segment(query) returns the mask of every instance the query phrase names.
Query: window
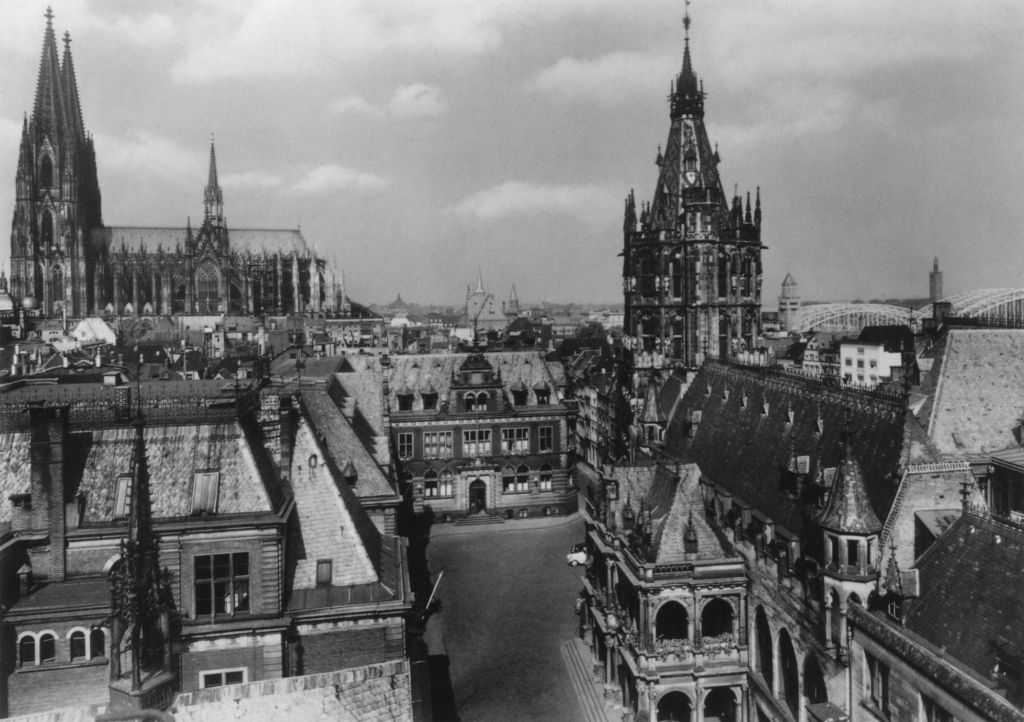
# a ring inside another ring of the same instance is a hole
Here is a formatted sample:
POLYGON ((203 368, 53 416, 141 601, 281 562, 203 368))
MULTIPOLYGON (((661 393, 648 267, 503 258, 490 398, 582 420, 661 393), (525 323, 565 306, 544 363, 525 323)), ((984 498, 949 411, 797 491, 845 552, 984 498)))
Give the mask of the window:
POLYGON ((212 514, 217 513, 220 471, 203 471, 194 473, 194 478, 191 514, 196 515, 207 513, 212 514))
POLYGON ((130 491, 132 478, 130 474, 120 474, 117 479, 117 485, 114 509, 114 519, 127 518, 129 512, 130 498, 130 491))
POLYGON ((889 699, 888 695, 889 667, 869 654, 865 654, 868 671, 867 682, 870 700, 874 707, 887 717, 889 713, 889 699))
POLYGON ((105 656, 105 651, 106 641, 104 631, 100 628, 95 628, 90 631, 89 648, 89 658, 93 659, 105 656))
POLYGON ((424 495, 427 497, 434 497, 438 496, 438 475, 436 471, 432 470, 428 470, 424 476, 424 495))
POLYGON ((491 429, 473 429, 463 431, 463 456, 467 457, 484 456, 490 456, 492 452, 491 437, 491 429))
POLYGON ((54 634, 50 633, 42 633, 39 638, 39 663, 50 662, 55 661, 56 657, 56 638, 54 634))
POLYGON ((921 694, 921 714, 920 716, 921 722, 955 722, 954 716, 948 711, 940 706, 933 700, 921 694))
POLYGON ((80 630, 74 630, 69 637, 69 643, 70 657, 71 661, 75 661, 86 658, 86 636, 84 631, 80 630))
POLYGON ((316 576, 316 586, 319 587, 330 586, 333 578, 332 573, 332 560, 328 559, 322 559, 317 561, 316 576))
POLYGON ((503 486, 502 491, 505 493, 516 493, 522 491, 527 491, 525 480, 522 489, 519 488, 519 476, 514 468, 510 466, 506 466, 503 470, 502 475, 502 482, 503 486))
POLYGON ((540 468, 539 483, 540 491, 552 491, 552 468, 550 464, 545 464, 540 468))
POLYGON ((522 428, 508 428, 502 429, 502 453, 506 454, 515 453, 529 453, 529 429, 524 427, 522 428))
POLYGON ((424 432, 423 436, 424 442, 424 458, 451 458, 453 453, 452 431, 444 432, 424 432))
POLYGON ((413 458, 413 433, 409 432, 400 432, 398 435, 398 452, 399 458, 404 460, 413 458))
POLYGON ((529 475, 529 467, 525 465, 520 465, 517 470, 516 477, 516 492, 524 492, 528 491, 529 475))
POLYGON ((550 389, 546 385, 542 388, 535 388, 535 392, 538 405, 546 405, 550 403, 550 389))
POLYGON ((200 688, 206 688, 245 683, 247 680, 247 671, 244 667, 237 669, 230 669, 209 671, 200 673, 200 688))
POLYGON ((847 566, 859 566, 859 542, 856 540, 846 540, 847 548, 847 566))
POLYGON ((869 366, 872 370, 877 368, 877 361, 873 359, 869 361, 869 366))
POLYGON ((864 353, 864 348, 862 347, 858 347, 857 350, 857 354, 859 355, 863 355, 864 353))
POLYGON ((31 634, 27 634, 18 641, 19 659, 19 665, 37 664, 36 655, 36 640, 31 634))
POLYGON ((245 552, 197 556, 194 558, 195 598, 195 616, 235 615, 249 612, 249 554, 245 552))
POLYGON ((848 366, 852 366, 852 359, 850 358, 846 358, 845 361, 845 365, 848 366))
POLYGON ((453 495, 453 472, 446 470, 441 472, 438 483, 438 496, 449 497, 453 495))
POLYGON ((857 368, 861 369, 864 368, 864 363, 863 359, 857 359, 857 368))
POLYGON ((552 452, 554 448, 553 439, 553 427, 549 426, 544 426, 538 429, 539 433, 538 437, 539 441, 538 452, 552 452))

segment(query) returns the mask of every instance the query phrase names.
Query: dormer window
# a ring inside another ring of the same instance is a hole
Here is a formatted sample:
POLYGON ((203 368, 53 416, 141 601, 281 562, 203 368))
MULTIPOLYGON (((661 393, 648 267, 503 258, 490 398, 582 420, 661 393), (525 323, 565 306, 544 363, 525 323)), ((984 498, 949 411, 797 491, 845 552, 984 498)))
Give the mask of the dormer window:
POLYGON ((424 410, 437 410, 438 394, 435 390, 431 389, 421 393, 424 410))
POLYGON ((469 392, 464 396, 466 412, 483 411, 488 410, 489 394, 485 392, 469 392))
POLYGON ((194 477, 191 514, 196 515, 217 513, 219 490, 219 484, 220 472, 216 470, 207 470, 209 471, 196 472, 194 477))
POLYGON ((551 392, 550 388, 546 382, 540 382, 534 386, 537 405, 546 405, 550 403, 550 398, 551 392))
POLYGON ((113 515, 113 519, 123 519, 128 517, 130 504, 130 492, 132 479, 131 474, 124 473, 119 475, 117 479, 117 484, 113 515))
POLYGON ((404 385, 396 392, 396 396, 398 403, 398 411, 411 411, 413 407, 413 399, 414 395, 411 389, 404 385))
POLYGON ((528 390, 522 382, 519 382, 511 387, 510 391, 511 391, 514 406, 525 406, 527 403, 528 390))

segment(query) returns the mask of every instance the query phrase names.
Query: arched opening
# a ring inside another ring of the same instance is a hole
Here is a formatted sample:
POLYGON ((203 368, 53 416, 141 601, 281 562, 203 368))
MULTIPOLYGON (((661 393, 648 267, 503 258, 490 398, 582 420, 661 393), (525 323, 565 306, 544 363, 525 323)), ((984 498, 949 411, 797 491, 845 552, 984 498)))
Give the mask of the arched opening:
POLYGON ((502 471, 502 489, 503 493, 512 493, 515 489, 515 469, 511 466, 505 466, 502 471))
POLYGON ((48 211, 44 211, 41 218, 40 227, 40 247, 44 250, 48 249, 53 246, 54 230, 54 226, 52 213, 48 211))
POLYGON ((714 598, 705 605, 701 615, 701 637, 713 637, 732 633, 733 612, 731 606, 724 599, 714 598))
POLYGON ((779 661, 781 684, 780 691, 785 702, 789 707, 794 717, 798 717, 800 705, 798 665, 793 645, 788 630, 782 629, 779 635, 779 661))
POLYGON ((726 687, 720 687, 709 690, 704 700, 704 719, 708 722, 716 721, 721 722, 735 722, 737 706, 735 696, 731 689, 726 687))
POLYGON ((488 393, 484 392, 477 393, 476 402, 476 406, 477 410, 482 411, 486 411, 488 405, 489 397, 488 393))
POLYGON ((763 607, 759 606, 756 611, 755 618, 758 669, 769 688, 774 690, 773 661, 773 653, 771 633, 763 607))
POLYGON ((41 187, 48 188, 53 187, 54 183, 54 171, 52 158, 48 155, 44 155, 41 160, 39 181, 41 187))
POLYGON ((688 613, 683 605, 674 601, 668 601, 659 608, 655 621, 655 629, 656 639, 688 639, 688 613))
POLYGON ((106 641, 103 629, 96 628, 91 630, 90 635, 90 641, 89 648, 90 658, 104 657, 106 653, 106 641))
POLYGON ((831 605, 831 611, 830 628, 828 631, 830 635, 830 639, 833 645, 841 645, 845 643, 841 638, 841 620, 839 596, 835 588, 830 588, 827 592, 831 605))
POLYGON ((50 633, 43 633, 39 638, 39 663, 56 661, 56 636, 50 633))
POLYGON ((37 663, 36 658, 36 641, 34 637, 30 635, 25 635, 18 641, 19 659, 19 664, 23 666, 37 663))
POLYGON ((424 475, 424 496, 429 498, 430 497, 438 497, 438 473, 433 470, 428 470, 424 475))
POLYGON ((516 481, 515 483, 517 492, 524 492, 528 491, 529 473, 529 467, 526 465, 521 465, 517 468, 516 477, 516 481))
POLYGON ((64 298, 64 275, 62 266, 58 265, 54 265, 51 269, 50 290, 52 302, 63 306, 64 298))
POLYGON ((477 410, 477 400, 476 394, 472 392, 467 392, 464 397, 465 404, 465 408, 467 412, 472 412, 477 410))
POLYGON ((220 274, 216 266, 210 261, 200 266, 196 273, 196 301, 199 313, 217 313, 220 302, 220 292, 219 288, 220 274))
POLYGON ((807 699, 808 704, 815 704, 828 702, 827 689, 825 682, 824 675, 819 662, 813 655, 808 655, 805 661, 804 668, 804 694, 807 699))
POLYGON ((86 636, 84 631, 80 630, 74 630, 69 636, 69 646, 70 660, 75 661, 86 658, 86 636))
POLYGON ((657 718, 658 722, 689 722, 691 715, 691 704, 689 698, 682 692, 674 691, 666 694, 659 699, 657 706, 657 718))
POLYGON ((469 513, 481 513, 485 511, 486 507, 486 483, 478 477, 469 485, 469 513))
POLYGON ((549 464, 543 464, 540 469, 539 478, 540 491, 552 491, 552 466, 549 464))

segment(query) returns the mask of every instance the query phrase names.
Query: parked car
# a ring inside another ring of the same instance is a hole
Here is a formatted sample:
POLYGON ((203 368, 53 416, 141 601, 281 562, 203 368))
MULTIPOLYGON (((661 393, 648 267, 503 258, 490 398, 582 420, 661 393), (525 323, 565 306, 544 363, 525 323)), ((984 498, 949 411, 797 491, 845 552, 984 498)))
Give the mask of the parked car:
POLYGON ((584 544, 575 544, 567 555, 566 560, 569 565, 574 567, 581 565, 586 565, 588 562, 588 555, 584 544))

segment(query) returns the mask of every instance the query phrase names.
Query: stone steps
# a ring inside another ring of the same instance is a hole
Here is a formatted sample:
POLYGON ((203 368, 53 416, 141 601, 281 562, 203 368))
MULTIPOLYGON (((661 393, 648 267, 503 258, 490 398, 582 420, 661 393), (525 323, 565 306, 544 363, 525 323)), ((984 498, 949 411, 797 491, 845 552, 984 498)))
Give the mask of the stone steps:
POLYGON ((615 722, 620 718, 606 707, 602 695, 602 686, 593 679, 592 672, 593 664, 586 662, 590 655, 583 642, 575 638, 562 644, 561 653, 586 722, 615 722))
POLYGON ((499 524, 504 523, 503 517, 488 515, 474 515, 472 516, 464 517, 459 519, 454 522, 454 526, 486 525, 491 524, 499 524))

